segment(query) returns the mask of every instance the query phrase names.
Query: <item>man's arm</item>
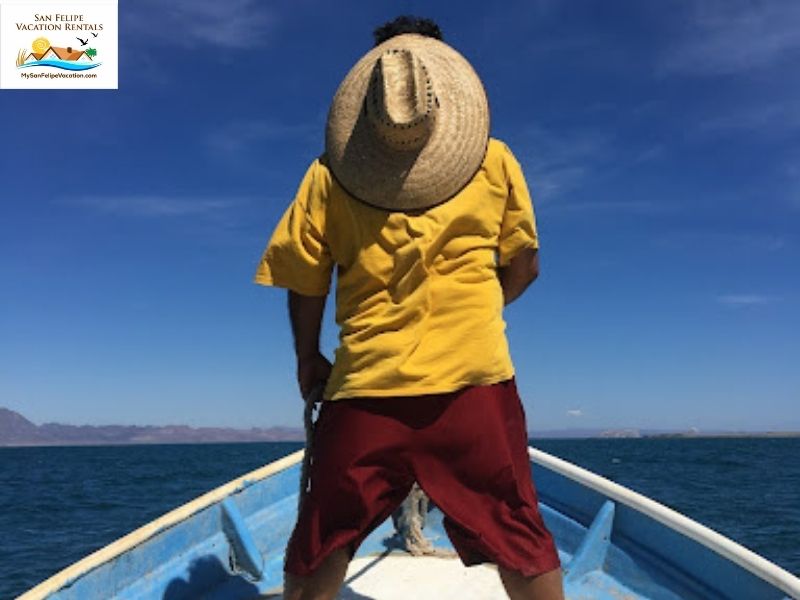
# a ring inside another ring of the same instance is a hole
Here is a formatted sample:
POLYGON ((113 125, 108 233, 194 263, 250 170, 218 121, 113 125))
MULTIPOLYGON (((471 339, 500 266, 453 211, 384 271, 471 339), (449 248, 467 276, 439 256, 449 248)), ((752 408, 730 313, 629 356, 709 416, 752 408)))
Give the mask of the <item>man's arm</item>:
POLYGON ((509 264, 503 267, 498 267, 498 275, 503 293, 505 306, 509 304, 518 298, 539 275, 539 263, 538 250, 533 248, 525 248, 512 258, 509 264))
POLYGON ((330 375, 332 365, 319 351, 319 342, 322 320, 327 296, 304 296, 289 289, 288 296, 288 305, 297 361, 297 379, 303 399, 307 399, 310 393, 317 385, 325 383, 330 375))

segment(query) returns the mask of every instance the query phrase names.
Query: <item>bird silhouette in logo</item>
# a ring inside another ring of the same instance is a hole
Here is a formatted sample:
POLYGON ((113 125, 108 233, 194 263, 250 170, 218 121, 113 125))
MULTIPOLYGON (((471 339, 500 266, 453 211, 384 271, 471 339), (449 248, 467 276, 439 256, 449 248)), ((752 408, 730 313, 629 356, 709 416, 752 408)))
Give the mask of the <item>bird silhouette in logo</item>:
POLYGON ((94 33, 95 32, 90 32, 92 36, 96 38, 97 36, 98 38, 98 34, 94 33))
POLYGON ((85 46, 88 44, 88 40, 84 40, 78 37, 75 38, 77 39, 81 42, 81 46, 85 46))

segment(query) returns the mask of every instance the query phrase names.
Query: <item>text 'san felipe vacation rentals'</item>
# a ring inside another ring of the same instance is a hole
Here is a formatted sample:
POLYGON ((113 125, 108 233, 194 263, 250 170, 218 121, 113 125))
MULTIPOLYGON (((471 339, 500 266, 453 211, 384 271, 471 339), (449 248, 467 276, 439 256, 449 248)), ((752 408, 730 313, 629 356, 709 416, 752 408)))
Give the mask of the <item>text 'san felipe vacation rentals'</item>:
POLYGON ((19 0, 0 0, 0 89, 118 89, 118 25, 116 0, 97 0, 72 4, 63 0, 23 2, 19 0))

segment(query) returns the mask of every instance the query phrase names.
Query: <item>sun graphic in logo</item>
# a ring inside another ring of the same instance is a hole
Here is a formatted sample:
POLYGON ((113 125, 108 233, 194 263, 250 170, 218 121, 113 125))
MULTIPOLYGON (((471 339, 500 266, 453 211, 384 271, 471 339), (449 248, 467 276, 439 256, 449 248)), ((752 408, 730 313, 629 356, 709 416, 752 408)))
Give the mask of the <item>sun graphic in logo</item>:
MULTIPOLYGON (((44 37, 38 37, 31 44, 32 52, 23 48, 18 51, 16 66, 21 69, 44 67, 63 69, 74 71, 82 71, 99 66, 103 63, 96 61, 97 49, 90 47, 83 49, 70 46, 63 47, 59 46, 52 46, 50 40, 44 37)), ((78 39, 82 42, 82 46, 88 46, 88 35, 86 40, 78 39)), ((95 33, 93 37, 99 37, 95 33)))
POLYGON ((32 48, 34 52, 40 54, 45 52, 49 47, 50 49, 50 44, 49 40, 43 37, 39 37, 32 42, 32 48))

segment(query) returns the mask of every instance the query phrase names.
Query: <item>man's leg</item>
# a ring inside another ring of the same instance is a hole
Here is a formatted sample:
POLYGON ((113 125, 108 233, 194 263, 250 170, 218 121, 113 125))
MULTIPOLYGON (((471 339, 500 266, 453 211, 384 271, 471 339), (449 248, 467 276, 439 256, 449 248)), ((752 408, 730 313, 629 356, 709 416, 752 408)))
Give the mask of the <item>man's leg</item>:
POLYGON ((556 569, 540 575, 531 577, 525 577, 519 573, 505 569, 499 568, 501 580, 510 600, 564 600, 561 569, 556 569))
POLYGON ((365 537, 401 504, 413 484, 414 478, 403 452, 407 427, 387 413, 396 402, 390 398, 377 401, 351 399, 324 403, 314 431, 313 458, 310 473, 310 488, 303 502, 298 519, 286 550, 284 598, 292 600, 310 600, 335 598, 344 579, 349 560, 365 537))
POLYGON ((467 388, 454 395, 446 409, 432 426, 424 430, 424 452, 411 455, 418 482, 445 515, 444 525, 449 537, 465 565, 489 562, 503 566, 500 576, 511 599, 562 599, 560 563, 555 543, 540 514, 527 451, 527 436, 524 412, 513 381, 467 388))
POLYGON ((285 580, 283 600, 333 600, 337 595, 345 577, 350 558, 348 548, 342 548, 331 553, 311 576, 305 577, 285 573, 285 580))

